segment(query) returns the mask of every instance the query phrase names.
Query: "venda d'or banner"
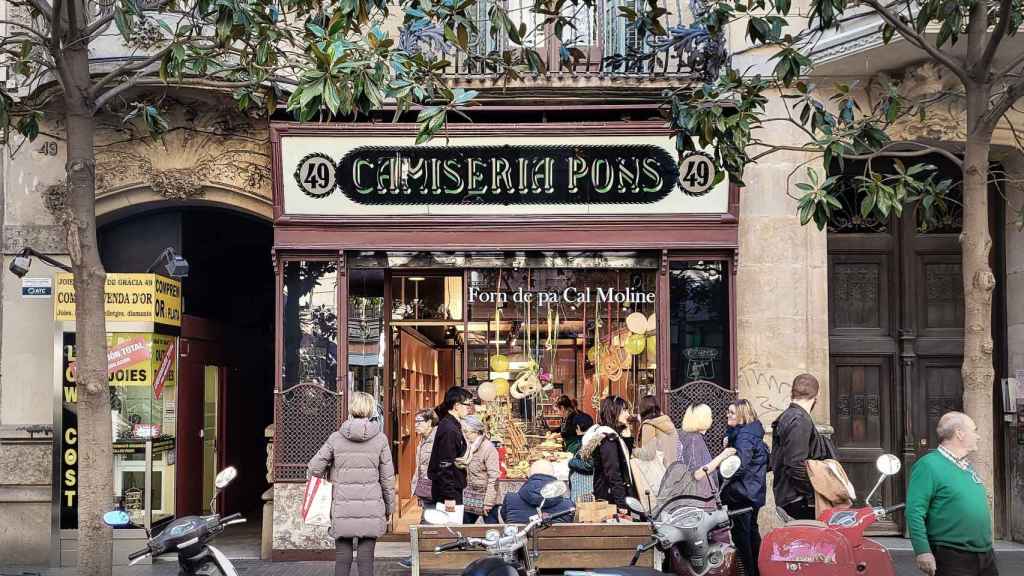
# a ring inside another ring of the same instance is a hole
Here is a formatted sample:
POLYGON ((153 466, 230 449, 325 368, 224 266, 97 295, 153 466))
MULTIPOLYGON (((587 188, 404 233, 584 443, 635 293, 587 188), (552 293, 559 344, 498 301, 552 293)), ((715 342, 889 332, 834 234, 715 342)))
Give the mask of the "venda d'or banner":
MULTIPOLYGON (((182 310, 181 285, 179 281, 151 273, 114 273, 106 275, 105 296, 105 316, 107 322, 149 322, 180 327, 182 310)), ((57 281, 54 315, 56 321, 75 321, 76 301, 72 274, 58 274, 57 281)))

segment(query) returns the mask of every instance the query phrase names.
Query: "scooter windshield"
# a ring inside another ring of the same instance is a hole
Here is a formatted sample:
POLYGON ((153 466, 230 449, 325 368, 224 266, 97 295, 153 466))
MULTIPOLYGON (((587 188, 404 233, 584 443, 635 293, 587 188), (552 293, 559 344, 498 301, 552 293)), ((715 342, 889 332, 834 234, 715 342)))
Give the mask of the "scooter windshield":
POLYGON ((672 510, 682 507, 694 507, 702 509, 715 508, 714 502, 707 501, 709 495, 702 494, 701 484, 694 478, 693 473, 684 462, 674 462, 667 468, 659 489, 655 510, 661 512, 668 511, 663 509, 668 502, 672 510))

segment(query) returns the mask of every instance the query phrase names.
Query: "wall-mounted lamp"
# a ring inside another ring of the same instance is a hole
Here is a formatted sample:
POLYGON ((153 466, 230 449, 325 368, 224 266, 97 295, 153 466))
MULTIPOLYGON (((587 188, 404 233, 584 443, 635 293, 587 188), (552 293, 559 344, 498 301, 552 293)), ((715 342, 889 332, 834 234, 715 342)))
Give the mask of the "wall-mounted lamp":
POLYGON ((31 258, 35 257, 44 262, 54 267, 70 273, 72 269, 71 267, 39 252, 27 246, 12 260, 9 266, 9 270, 15 275, 20 278, 24 277, 29 271, 32 262, 31 258))
POLYGON ((162 263, 167 276, 173 278, 183 278, 188 276, 189 272, 189 263, 183 256, 176 254, 173 248, 167 247, 148 268, 146 272, 152 272, 156 267, 162 263))

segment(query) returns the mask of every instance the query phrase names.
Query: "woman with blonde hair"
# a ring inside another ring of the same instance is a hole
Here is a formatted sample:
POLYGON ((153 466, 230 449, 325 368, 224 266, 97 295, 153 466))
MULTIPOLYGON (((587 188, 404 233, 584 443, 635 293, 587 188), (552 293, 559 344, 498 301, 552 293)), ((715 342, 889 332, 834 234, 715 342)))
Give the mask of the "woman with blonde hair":
POLYGON ((390 517, 395 510, 394 472, 388 440, 382 432, 381 424, 370 418, 376 414, 377 404, 373 397, 363 392, 353 392, 349 402, 349 417, 337 431, 333 432, 308 465, 308 476, 328 477, 333 484, 332 505, 332 525, 329 532, 336 541, 335 576, 349 576, 353 560, 354 540, 358 538, 358 576, 373 576, 373 562, 376 539, 384 534, 390 517))
POLYGON ((696 483, 697 497, 708 498, 714 496, 714 489, 709 475, 715 472, 720 464, 728 457, 736 453, 734 448, 726 448, 719 454, 713 458, 703 435, 713 426, 713 414, 710 407, 706 404, 690 405, 685 411, 682 421, 682 432, 680 436, 680 444, 679 461, 683 462, 691 472, 696 483))

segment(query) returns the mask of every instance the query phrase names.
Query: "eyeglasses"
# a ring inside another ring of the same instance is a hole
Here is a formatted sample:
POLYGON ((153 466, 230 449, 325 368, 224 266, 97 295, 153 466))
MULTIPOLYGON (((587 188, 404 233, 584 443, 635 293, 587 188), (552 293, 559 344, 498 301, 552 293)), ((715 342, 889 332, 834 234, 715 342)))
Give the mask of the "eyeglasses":
POLYGON ((470 401, 458 403, 464 406, 470 407, 474 406, 474 403, 471 401, 470 401))

